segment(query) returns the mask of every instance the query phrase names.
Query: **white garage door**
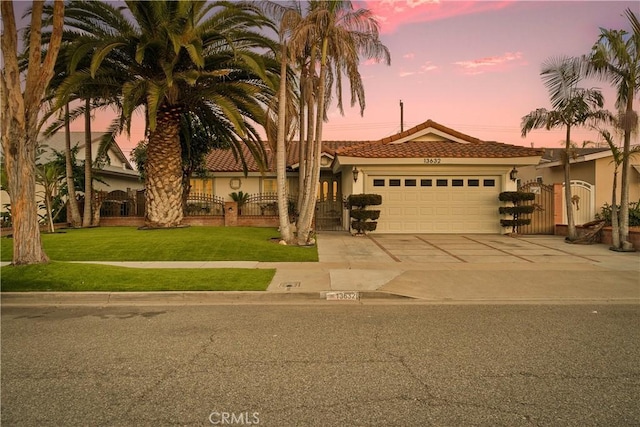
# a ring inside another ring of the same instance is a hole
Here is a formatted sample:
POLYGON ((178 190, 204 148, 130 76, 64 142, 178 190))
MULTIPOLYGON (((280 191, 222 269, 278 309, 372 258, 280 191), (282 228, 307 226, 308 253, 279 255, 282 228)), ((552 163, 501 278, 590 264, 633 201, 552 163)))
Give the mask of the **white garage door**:
POLYGON ((367 184, 367 193, 380 194, 382 198, 381 212, 376 231, 384 233, 501 233, 498 196, 500 192, 500 176, 494 176, 369 176, 367 184))

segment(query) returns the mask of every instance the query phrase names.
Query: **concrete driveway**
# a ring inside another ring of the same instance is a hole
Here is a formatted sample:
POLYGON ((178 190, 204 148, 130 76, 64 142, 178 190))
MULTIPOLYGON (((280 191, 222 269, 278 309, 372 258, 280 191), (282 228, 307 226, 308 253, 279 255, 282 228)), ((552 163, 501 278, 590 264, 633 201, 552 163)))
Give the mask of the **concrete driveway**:
POLYGON ((356 237, 340 232, 322 232, 318 236, 319 263, 311 265, 307 263, 287 266, 282 264, 270 265, 278 269, 269 290, 277 292, 339 290, 380 291, 416 298, 437 301, 614 301, 640 302, 640 253, 622 253, 610 251, 606 245, 574 245, 565 243, 562 236, 450 235, 409 235, 373 234, 366 237, 356 237))

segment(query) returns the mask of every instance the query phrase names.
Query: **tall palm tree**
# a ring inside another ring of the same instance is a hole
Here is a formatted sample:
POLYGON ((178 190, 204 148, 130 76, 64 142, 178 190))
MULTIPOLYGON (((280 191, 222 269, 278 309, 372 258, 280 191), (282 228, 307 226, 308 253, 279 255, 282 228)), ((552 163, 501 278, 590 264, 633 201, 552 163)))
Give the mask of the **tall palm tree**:
POLYGON ((245 143, 258 160, 266 157, 256 129, 252 123, 262 123, 264 118, 264 103, 268 100, 269 86, 266 82, 272 78, 273 67, 257 49, 273 49, 273 43, 258 31, 261 26, 268 26, 269 22, 254 5, 243 3, 188 1, 156 1, 152 2, 126 1, 126 8, 118 8, 105 3, 75 0, 68 9, 67 26, 81 34, 76 44, 76 63, 89 52, 91 61, 88 73, 74 73, 61 88, 62 99, 81 84, 92 81, 106 85, 119 83, 121 107, 120 126, 129 130, 132 116, 137 109, 144 108, 147 126, 148 151, 145 168, 146 208, 145 224, 150 228, 179 226, 183 218, 180 131, 181 115, 192 111, 214 130, 222 131, 230 140, 235 154, 241 153, 240 144, 245 143), (118 78, 101 76, 101 69, 106 60, 115 65, 120 74, 118 78))
POLYGON ((581 69, 579 61, 568 57, 551 58, 544 63, 541 74, 544 83, 548 90, 553 110, 542 108, 536 109, 522 118, 521 124, 522 136, 525 137, 531 130, 543 128, 549 130, 555 128, 566 128, 565 146, 563 158, 564 170, 565 203, 567 215, 568 229, 567 241, 574 241, 577 236, 572 206, 570 170, 571 128, 584 125, 589 121, 602 120, 609 118, 609 113, 603 110, 604 100, 600 91, 596 89, 586 89, 577 87, 581 77, 581 69))
POLYGON ((295 110, 298 106, 294 103, 297 97, 293 74, 292 66, 296 60, 294 53, 289 49, 289 44, 292 34, 300 23, 302 19, 301 3, 282 4, 268 1, 261 4, 267 14, 273 16, 278 24, 279 50, 276 55, 280 65, 279 80, 277 93, 270 107, 270 113, 266 122, 266 131, 269 141, 274 145, 275 156, 280 239, 288 244, 293 242, 293 234, 289 216, 289 200, 287 192, 286 162, 287 158, 287 141, 292 135, 298 115, 295 110))
POLYGON ((332 0, 328 1, 310 1, 309 11, 303 22, 296 28, 290 44, 291 49, 301 58, 308 54, 309 62, 308 75, 304 76, 314 83, 315 105, 308 109, 307 141, 313 141, 312 146, 306 146, 307 155, 303 198, 297 226, 299 244, 305 244, 309 239, 315 207, 320 175, 320 161, 322 146, 323 123, 327 118, 326 112, 331 101, 331 89, 335 87, 338 108, 343 112, 342 91, 342 75, 346 76, 350 83, 351 105, 359 104, 362 115, 365 107, 364 89, 358 66, 360 58, 375 59, 390 64, 390 55, 388 50, 379 39, 379 25, 371 11, 367 9, 354 10, 351 1, 332 0))
POLYGON ((599 38, 587 59, 586 75, 598 77, 611 83, 617 89, 616 107, 623 112, 623 124, 624 137, 621 188, 620 231, 619 245, 616 250, 632 250, 634 246, 628 241, 629 229, 629 155, 631 148, 631 136, 638 128, 638 115, 633 108, 633 101, 640 91, 640 23, 637 16, 628 8, 625 13, 632 28, 632 34, 622 30, 601 29, 599 38))

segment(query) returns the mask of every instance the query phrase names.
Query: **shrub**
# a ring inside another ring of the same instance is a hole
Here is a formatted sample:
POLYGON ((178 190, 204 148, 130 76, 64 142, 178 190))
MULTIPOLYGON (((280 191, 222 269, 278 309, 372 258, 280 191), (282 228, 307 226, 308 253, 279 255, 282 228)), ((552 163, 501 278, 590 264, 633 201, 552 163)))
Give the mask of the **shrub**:
MULTIPOLYGON (((629 226, 631 227, 635 226, 636 227, 640 226, 640 201, 629 203, 629 226)), ((601 207, 600 213, 595 214, 597 220, 605 220, 605 224, 608 226, 611 226, 611 218, 612 206, 606 203, 601 207)), ((616 211, 620 212, 620 206, 619 204, 616 211)))
POLYGON ((382 199, 381 195, 371 194, 352 194, 347 198, 347 203, 351 210, 350 215, 352 219, 351 226, 353 229, 357 230, 357 234, 364 234, 369 231, 374 231, 377 227, 377 222, 374 221, 379 218, 380 212, 379 210, 366 210, 365 207, 372 205, 378 205, 382 204, 382 199))
POLYGON ((382 199, 381 195, 373 194, 353 194, 349 195, 347 201, 350 208, 356 207, 362 209, 367 206, 376 205, 382 205, 382 199))
POLYGON ((519 226, 531 224, 531 219, 525 218, 521 218, 521 216, 531 214, 534 210, 534 206, 530 205, 521 205, 521 202, 535 200, 535 194, 530 192, 509 191, 499 193, 499 200, 505 202, 511 202, 514 206, 506 207, 499 207, 499 213, 502 215, 511 215, 513 219, 501 219, 500 222, 501 226, 506 227, 512 227, 512 232, 516 233, 519 226))

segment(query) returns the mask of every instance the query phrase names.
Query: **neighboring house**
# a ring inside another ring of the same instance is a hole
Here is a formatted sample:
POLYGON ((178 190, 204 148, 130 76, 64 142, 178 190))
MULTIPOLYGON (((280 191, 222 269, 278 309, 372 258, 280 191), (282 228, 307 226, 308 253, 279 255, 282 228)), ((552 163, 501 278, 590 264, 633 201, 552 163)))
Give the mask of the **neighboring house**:
MULTIPOLYGON (((118 190, 127 192, 144 189, 144 183, 140 178, 139 174, 133 167, 118 145, 113 143, 106 153, 108 161, 98 167, 93 167, 94 176, 99 177, 102 182, 94 181, 94 190, 110 192, 118 190)), ((65 147, 65 132, 59 132, 46 140, 43 136, 38 145, 43 151, 36 163, 46 163, 54 158, 53 150, 64 153, 65 147)), ((71 132, 71 147, 78 146, 78 152, 75 158, 78 164, 83 163, 85 158, 85 132, 71 132)), ((92 132, 92 158, 94 162, 98 157, 98 152, 100 145, 101 132, 92 132)), ((1 191, 2 211, 6 210, 4 205, 11 202, 6 191, 1 191)), ((41 189, 37 186, 36 191, 37 195, 41 194, 41 189)))
MULTIPOLYGON (((501 191, 516 191, 516 182, 509 177, 513 169, 537 165, 542 155, 542 150, 477 139, 429 120, 404 132, 376 141, 324 141, 316 223, 320 229, 324 219, 330 224, 339 224, 341 229, 348 229, 348 214, 343 208, 343 198, 351 194, 370 193, 382 195, 381 215, 378 221, 377 233, 498 233, 507 231, 500 226, 498 208, 501 204, 497 198, 501 191)), ((192 179, 192 191, 209 193, 229 200, 230 192, 260 193, 275 192, 275 171, 272 154, 269 150, 268 170, 261 172, 251 157, 247 155, 248 175, 244 176, 241 163, 227 150, 214 150, 207 158, 206 166, 212 177, 192 179)), ((293 141, 288 148, 288 190, 290 194, 298 194, 298 145, 293 141)))
MULTIPOLYGON (((593 221, 596 215, 606 203, 611 205, 612 199, 613 177, 615 167, 611 150, 607 147, 598 147, 594 148, 575 148, 570 159, 570 171, 574 201, 573 206, 577 225, 593 221)), ((534 180, 542 184, 564 184, 563 149, 559 148, 546 148, 539 164, 531 167, 520 169, 518 176, 522 183, 534 180)), ((637 202, 640 198, 640 154, 631 158, 629 173, 629 202, 637 202)), ((622 166, 618 170, 617 201, 620 202, 620 197, 622 166)), ((566 210, 564 206, 564 194, 562 190, 562 223, 566 224, 566 210)))

